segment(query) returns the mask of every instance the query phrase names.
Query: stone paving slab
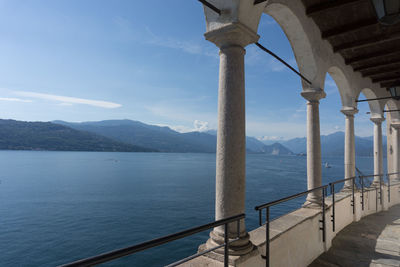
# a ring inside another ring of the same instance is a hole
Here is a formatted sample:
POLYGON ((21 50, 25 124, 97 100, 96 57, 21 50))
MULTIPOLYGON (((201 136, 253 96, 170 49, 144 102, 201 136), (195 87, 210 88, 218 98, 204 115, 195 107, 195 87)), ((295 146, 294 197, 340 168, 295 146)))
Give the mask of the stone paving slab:
POLYGON ((392 207, 389 211, 385 211, 365 217, 361 221, 353 223, 342 230, 333 240, 332 247, 313 262, 309 267, 362 267, 366 266, 371 267, 400 267, 400 204, 392 207))

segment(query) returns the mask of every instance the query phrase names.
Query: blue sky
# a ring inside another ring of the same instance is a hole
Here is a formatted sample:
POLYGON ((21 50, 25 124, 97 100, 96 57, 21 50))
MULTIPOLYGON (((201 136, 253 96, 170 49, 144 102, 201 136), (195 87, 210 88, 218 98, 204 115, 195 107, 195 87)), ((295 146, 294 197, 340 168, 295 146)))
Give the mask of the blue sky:
MULTIPOLYGON (((122 0, 60 0, 56 1, 28 0, 0 0, 0 118, 33 121, 65 120, 70 121, 92 121, 110 119, 130 119, 152 124, 165 125, 180 131, 215 129, 217 120, 218 50, 213 44, 204 39, 205 23, 202 6, 195 0, 142 1, 122 0)), ((301 86, 299 78, 274 59, 260 50, 253 44, 246 48, 246 115, 248 135, 266 139, 285 139, 306 136, 306 101, 300 96, 301 86)), ((327 77, 327 98, 320 101, 321 133, 327 134, 344 129, 344 115, 340 113, 341 106, 339 93, 332 79, 327 77)), ((261 36, 260 42, 293 65, 295 61, 289 42, 280 28, 270 16, 263 15, 258 32, 261 36)), ((369 109, 367 103, 359 103, 360 112, 356 117, 356 135, 371 136, 373 132, 372 123, 366 113, 369 109)))

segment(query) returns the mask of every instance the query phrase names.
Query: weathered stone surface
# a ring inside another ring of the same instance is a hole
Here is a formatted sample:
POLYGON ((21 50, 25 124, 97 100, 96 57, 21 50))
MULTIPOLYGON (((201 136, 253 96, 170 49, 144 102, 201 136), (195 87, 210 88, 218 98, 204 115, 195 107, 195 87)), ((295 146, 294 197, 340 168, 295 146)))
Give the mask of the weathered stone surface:
MULTIPOLYGON (((326 95, 324 91, 318 88, 307 88, 302 91, 301 95, 308 101, 307 104, 307 186, 308 190, 318 187, 322 185, 321 155, 320 134, 319 105, 319 100, 325 97, 326 95)), ((302 207, 319 208, 322 204, 322 195, 320 190, 309 193, 307 197, 306 202, 302 207)))
MULTIPOLYGON (((353 107, 344 107, 341 111, 345 116, 345 153, 344 157, 345 173, 345 179, 350 178, 355 176, 355 143, 354 120, 354 115, 359 111, 353 107)), ((344 183, 344 187, 343 189, 348 191, 352 190, 352 182, 353 181, 349 180, 344 183)))
POLYGON ((333 239, 332 246, 327 252, 323 254, 310 265, 310 267, 329 266, 355 266, 359 267, 366 266, 400 266, 400 205, 392 207, 390 210, 371 215, 358 222, 353 223, 344 229, 333 239))

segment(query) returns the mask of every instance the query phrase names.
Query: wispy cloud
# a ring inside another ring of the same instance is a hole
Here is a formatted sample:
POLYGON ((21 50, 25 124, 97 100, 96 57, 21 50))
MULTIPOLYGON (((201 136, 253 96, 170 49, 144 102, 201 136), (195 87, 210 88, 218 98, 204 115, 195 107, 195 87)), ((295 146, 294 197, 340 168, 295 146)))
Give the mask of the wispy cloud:
MULTIPOLYGON (((279 72, 287 70, 289 70, 289 68, 277 60, 273 58, 272 57, 269 61, 269 65, 271 70, 275 72, 279 72)), ((299 69, 297 67, 297 63, 295 59, 293 58, 290 59, 286 61, 289 65, 295 69, 299 69)))
POLYGON ((263 141, 276 141, 283 140, 283 137, 275 136, 260 136, 262 137, 257 137, 258 140, 263 141))
POLYGON ((284 138, 284 139, 298 137, 302 137, 306 135, 306 122, 273 122, 267 121, 269 122, 262 121, 248 120, 246 123, 246 131, 248 135, 253 136, 265 136, 263 135, 272 136, 278 136, 284 138))
POLYGON ((305 118, 307 109, 307 106, 305 101, 304 100, 292 114, 290 119, 292 119, 297 120, 301 118, 305 118))
POLYGON ((199 44, 187 41, 185 41, 179 40, 175 38, 169 37, 164 38, 160 37, 151 31, 149 27, 146 27, 146 32, 148 33, 148 37, 151 37, 146 40, 147 43, 154 45, 170 48, 182 50, 188 53, 193 54, 202 54, 202 46, 199 44))
POLYGON ((209 112, 203 111, 203 112, 196 110, 190 109, 185 106, 174 105, 162 103, 153 103, 144 106, 144 109, 151 113, 151 114, 161 118, 167 119, 171 121, 179 121, 180 123, 188 125, 193 123, 196 120, 207 121, 212 125, 216 125, 216 120, 217 116, 216 112, 209 112))
POLYGON ((57 104, 60 106, 73 106, 73 104, 71 103, 62 102, 62 103, 57 104))
POLYGON ((196 120, 193 123, 193 127, 191 127, 180 125, 174 125, 158 124, 156 125, 163 126, 167 126, 172 129, 176 131, 181 133, 194 132, 194 131, 199 132, 203 132, 209 130, 210 130, 209 123, 207 122, 196 120))
POLYGON ((196 120, 194 122, 194 127, 195 131, 197 131, 201 132, 209 130, 209 123, 204 121, 196 120))
POLYGON ((275 25, 279 27, 280 27, 279 25, 272 16, 266 14, 261 17, 261 18, 259 27, 263 27, 268 26, 275 25))
POLYGON ((15 91, 14 94, 25 97, 52 101, 61 102, 60 104, 62 105, 75 104, 81 104, 110 109, 114 108, 118 108, 122 106, 122 105, 117 103, 105 101, 97 100, 86 99, 73 97, 56 95, 40 93, 35 92, 23 91, 15 91))
POLYGON ((214 51, 208 51, 211 50, 205 47, 205 46, 198 42, 183 40, 174 37, 168 36, 164 36, 153 31, 147 26, 139 28, 137 28, 132 24, 130 20, 122 17, 116 17, 113 21, 118 28, 121 35, 128 40, 131 40, 136 42, 140 42, 145 44, 169 48, 179 50, 189 54, 210 56, 211 57, 218 58, 218 54, 216 47, 214 51))
MULTIPOLYGON (((256 66, 263 67, 266 71, 271 72, 280 72, 289 70, 288 67, 283 64, 276 59, 267 54, 258 48, 257 46, 253 45, 254 46, 249 46, 246 50, 246 64, 250 65, 251 66, 256 66)), ((291 59, 286 60, 287 63, 293 67, 293 68, 298 69, 297 64, 297 63, 294 57, 289 58, 291 59)))
POLYGON ((324 90, 327 95, 330 95, 335 94, 339 92, 336 84, 334 80, 333 81, 330 77, 326 80, 325 85, 325 86, 324 90))
POLYGON ((325 86, 328 87, 333 88, 337 88, 337 86, 335 82, 333 80, 327 79, 325 83, 325 86))
POLYGON ((261 19, 260 26, 260 27, 274 25, 279 25, 271 16, 270 18, 262 20, 261 19))
POLYGON ((0 101, 16 102, 21 102, 28 103, 33 102, 32 100, 17 98, 12 98, 0 97, 0 101))
POLYGON ((167 126, 173 130, 177 132, 182 133, 192 132, 194 130, 190 127, 179 125, 169 125, 161 124, 163 125, 158 124, 158 126, 167 126))

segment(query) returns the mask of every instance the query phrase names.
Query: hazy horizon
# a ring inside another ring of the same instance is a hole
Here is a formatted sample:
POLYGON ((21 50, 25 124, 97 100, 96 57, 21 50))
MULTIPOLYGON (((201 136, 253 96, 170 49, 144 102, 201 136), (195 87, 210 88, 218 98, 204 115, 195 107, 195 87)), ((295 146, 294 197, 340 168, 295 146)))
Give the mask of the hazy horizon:
MULTIPOLYGON (((199 132, 204 132, 217 131, 217 129, 208 128, 206 129, 194 129, 190 131, 183 131, 179 129, 175 129, 168 125, 158 124, 152 124, 138 120, 126 119, 115 119, 105 120, 99 119, 101 120, 83 121, 68 121, 56 119, 54 120, 49 121, 31 120, 33 121, 27 120, 22 120, 20 121, 31 122, 50 122, 55 123, 53 122, 61 121, 69 123, 89 123, 107 121, 134 121, 146 124, 151 125, 162 127, 169 127, 170 129, 180 133, 199 132)), ((261 142, 266 141, 272 142, 275 141, 285 141, 297 138, 306 138, 306 136, 300 136, 289 138, 272 138, 269 136, 252 136, 246 133, 246 136, 255 138, 261 142), (267 137, 269 138, 264 138, 267 137)), ((339 132, 344 133, 344 131, 342 130, 338 130, 327 134, 321 134, 321 136, 325 136, 337 133, 339 132)), ((360 135, 355 135, 362 138, 364 138, 373 137, 372 133, 371 135, 362 136, 360 135)), ((3 120, 14 120, 16 119, 11 119, 3 118, 3 120)), ((383 136, 387 136, 384 133, 383 136)))

